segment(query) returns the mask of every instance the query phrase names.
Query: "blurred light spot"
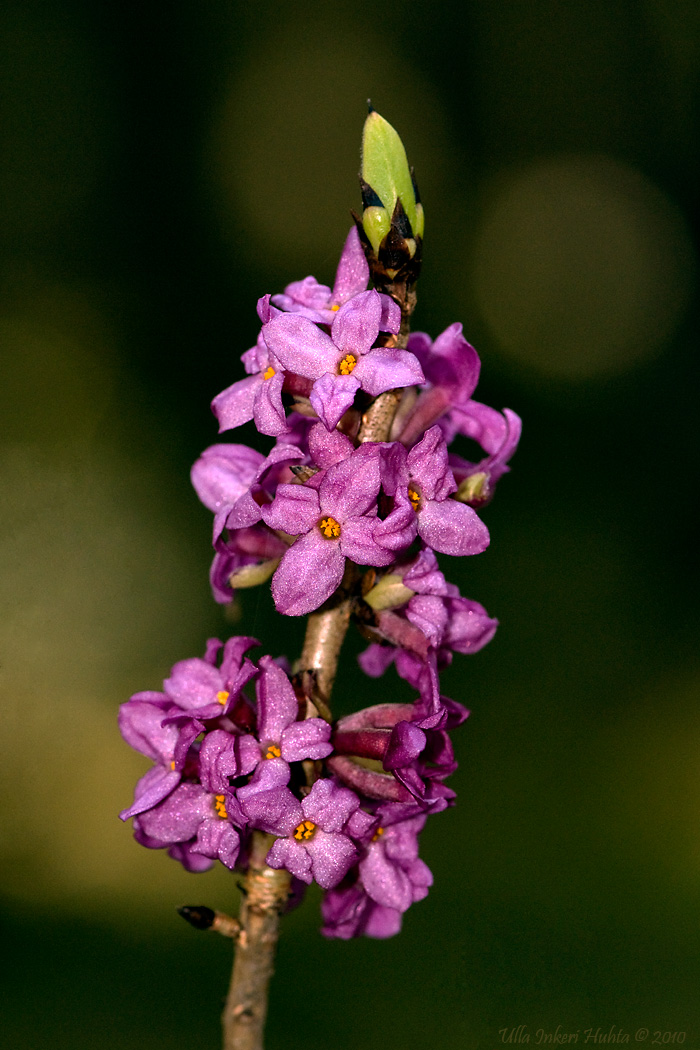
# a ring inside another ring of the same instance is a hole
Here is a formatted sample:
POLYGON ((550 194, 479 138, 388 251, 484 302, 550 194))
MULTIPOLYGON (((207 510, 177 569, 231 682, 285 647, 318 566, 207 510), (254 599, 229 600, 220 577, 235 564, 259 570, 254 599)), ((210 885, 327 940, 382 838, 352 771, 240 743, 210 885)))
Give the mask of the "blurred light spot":
POLYGON ((344 23, 335 10, 332 24, 297 18, 277 28, 277 36, 265 36, 263 49, 254 53, 233 80, 213 130, 208 165, 212 170, 220 218, 225 231, 239 253, 244 237, 246 254, 259 253, 269 264, 309 268, 311 259, 327 253, 330 263, 325 277, 332 278, 335 259, 351 221, 348 209, 359 206, 359 150, 367 97, 403 136, 410 162, 417 165, 422 194, 427 199, 426 186, 440 181, 439 173, 445 162, 446 148, 440 120, 440 106, 431 88, 408 62, 386 50, 367 33, 358 36, 356 16, 344 23))
POLYGON ((172 663, 181 656, 198 655, 201 644, 197 624, 204 622, 210 599, 187 540, 178 530, 177 509, 162 501, 163 481, 156 464, 140 462, 104 447, 65 456, 32 446, 7 448, 0 458, 0 654, 0 733, 8 745, 0 772, 4 819, 0 848, 4 892, 23 900, 38 897, 75 907, 133 896, 137 907, 152 907, 163 887, 179 877, 177 865, 132 843, 116 813, 131 801, 134 784, 149 764, 124 744, 117 729, 117 706, 138 688, 158 688, 172 663))
POLYGON ((676 892, 689 890, 696 903, 700 857, 698 823, 700 816, 700 723, 698 701, 700 694, 700 679, 696 673, 681 672, 676 676, 666 676, 644 695, 634 696, 634 707, 624 707, 598 726, 598 730, 586 746, 591 749, 588 803, 598 810, 601 825, 610 837, 609 850, 627 863, 638 877, 643 874, 658 887, 663 885, 676 892))
POLYGON ((0 776, 4 820, 0 840, 3 893, 22 900, 85 908, 134 899, 137 907, 154 908, 165 884, 173 887, 189 877, 175 864, 130 842, 130 832, 116 816, 130 802, 135 781, 149 764, 121 741, 116 722, 118 704, 139 688, 157 688, 177 657, 198 654, 211 602, 206 581, 207 543, 194 549, 178 497, 193 501, 186 476, 173 494, 158 419, 137 414, 142 395, 119 370, 114 335, 90 292, 58 287, 21 289, 12 308, 0 313, 0 409, 5 443, 0 452, 0 729, 6 745, 0 776))
POLYGON ((571 156, 540 162, 508 177, 490 193, 476 237, 473 280, 478 305, 495 338, 506 352, 546 374, 572 379, 621 372, 658 351, 680 321, 687 303, 695 261, 683 217, 674 203, 637 170, 603 156, 571 156))

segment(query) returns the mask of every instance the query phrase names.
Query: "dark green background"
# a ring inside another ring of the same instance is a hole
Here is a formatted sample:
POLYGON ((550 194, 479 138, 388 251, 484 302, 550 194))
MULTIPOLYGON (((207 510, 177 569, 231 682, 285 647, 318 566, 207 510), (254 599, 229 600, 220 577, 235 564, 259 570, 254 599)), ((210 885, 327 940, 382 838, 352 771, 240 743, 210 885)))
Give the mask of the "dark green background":
MULTIPOLYGON (((700 917, 700 748, 697 575, 698 400, 696 262, 700 16, 692 0, 625 0, 307 4, 5 0, 0 13, 2 302, 0 306, 3 509, 0 683, 3 690, 3 959, 8 963, 0 1029, 12 1050, 214 1047, 229 968, 229 944, 187 929, 173 911, 182 902, 236 908, 235 877, 189 876, 161 854, 140 849, 116 818, 144 765, 116 736, 116 705, 137 689, 157 688, 174 660, 201 653, 206 636, 235 630, 260 636, 269 652, 298 653, 302 624, 272 618, 269 596, 247 592, 228 623, 208 592, 210 518, 188 487, 188 466, 217 435, 208 400, 242 374, 238 358, 257 335, 256 298, 310 272, 329 283, 357 194, 358 149, 366 97, 400 130, 419 176, 427 215, 425 264, 415 325, 436 334, 458 318, 483 358, 479 398, 518 410, 525 422, 521 448, 486 515, 493 542, 485 556, 444 566, 452 579, 502 621, 494 643, 476 657, 456 659, 444 688, 474 712, 458 736, 457 808, 429 822, 421 852, 436 876, 430 896, 407 914, 403 933, 391 942, 326 942, 319 936, 317 896, 285 922, 269 1023, 269 1048, 496 1048, 503 1028, 584 1031, 685 1031, 685 1047, 700 1047, 698 924, 700 917)), ((337 710, 385 699, 398 680, 366 681, 354 670, 352 641, 340 672, 337 710)))

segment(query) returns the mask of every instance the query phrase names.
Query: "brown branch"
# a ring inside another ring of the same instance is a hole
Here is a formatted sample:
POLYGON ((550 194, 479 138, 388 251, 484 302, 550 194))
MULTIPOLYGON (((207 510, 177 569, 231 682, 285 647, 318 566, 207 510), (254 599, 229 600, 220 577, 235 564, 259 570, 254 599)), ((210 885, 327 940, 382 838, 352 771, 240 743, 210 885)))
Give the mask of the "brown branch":
POLYGON ((263 1050, 264 1030, 267 1008, 269 982, 273 972, 279 929, 280 912, 288 900, 291 877, 287 871, 271 869, 264 862, 274 837, 254 831, 250 859, 240 911, 240 927, 231 982, 222 1020, 224 1033, 223 1050, 263 1050))
POLYGON ((190 925, 199 930, 210 930, 228 938, 237 939, 241 929, 239 921, 226 913, 214 910, 203 905, 195 906, 189 905, 178 908, 178 912, 190 925))
POLYGON ((323 701, 328 705, 337 670, 338 660, 343 641, 349 625, 352 599, 346 598, 329 610, 310 614, 300 664, 303 669, 314 672, 317 688, 323 701))
POLYGON ((398 407, 401 395, 401 390, 390 390, 378 396, 362 417, 362 421, 358 437, 359 443, 387 441, 392 423, 398 407))

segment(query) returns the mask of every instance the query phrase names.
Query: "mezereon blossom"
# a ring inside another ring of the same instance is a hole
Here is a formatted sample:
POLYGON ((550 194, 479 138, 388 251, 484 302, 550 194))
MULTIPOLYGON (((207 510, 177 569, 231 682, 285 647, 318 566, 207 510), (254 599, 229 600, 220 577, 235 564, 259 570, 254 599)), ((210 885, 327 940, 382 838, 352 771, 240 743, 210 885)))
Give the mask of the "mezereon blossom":
MULTIPOLYGON (((451 557, 478 556, 489 546, 490 534, 482 516, 519 442, 520 419, 474 400, 482 363, 456 321, 435 338, 409 330, 421 260, 424 216, 413 175, 395 130, 372 110, 363 129, 362 209, 345 241, 332 288, 309 276, 259 298, 257 342, 241 356, 244 371, 211 404, 224 434, 252 421, 263 439, 258 448, 224 438, 204 451, 191 469, 195 492, 214 516, 211 585, 216 602, 231 604, 241 589, 269 585, 276 609, 284 617, 308 616, 303 652, 294 664, 284 655, 256 654, 260 643, 245 634, 207 643, 204 656, 178 661, 159 691, 136 692, 120 709, 120 729, 127 743, 152 761, 122 819, 133 819, 134 837, 147 848, 164 850, 191 872, 202 872, 218 861, 245 876, 240 926, 230 916, 218 926, 238 935, 237 960, 224 1018, 225 1050, 261 1050, 265 1006, 280 913, 298 902, 313 881, 323 889, 322 932, 328 938, 396 935, 410 906, 427 896, 433 877, 418 851, 425 821, 453 805, 457 793, 446 782, 458 767, 450 733, 468 718, 467 708, 441 693, 440 673, 457 655, 474 654, 493 639, 498 623, 479 602, 463 596, 449 578, 451 557), (367 642, 359 658, 369 697, 360 709, 334 719, 330 704, 342 643, 352 625, 367 642), (476 456, 462 445, 465 438, 482 450, 476 456)), ((182 915, 220 914, 204 906, 182 908, 182 915)))

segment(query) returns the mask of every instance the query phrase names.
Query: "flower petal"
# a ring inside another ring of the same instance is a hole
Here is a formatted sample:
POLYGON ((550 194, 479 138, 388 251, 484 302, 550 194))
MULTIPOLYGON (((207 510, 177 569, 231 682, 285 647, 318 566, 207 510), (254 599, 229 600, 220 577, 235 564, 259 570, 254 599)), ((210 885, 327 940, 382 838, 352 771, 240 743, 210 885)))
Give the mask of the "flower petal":
POLYGON ((448 602, 449 619, 443 643, 454 651, 462 653, 473 653, 484 647, 493 637, 498 626, 498 620, 489 617, 483 606, 472 600, 456 596, 448 602))
POLYGON ((260 433, 272 436, 278 436, 287 430, 286 418, 281 396, 284 379, 283 371, 278 371, 268 379, 263 379, 255 393, 253 413, 257 429, 260 433))
POLYGON ((198 657, 177 662, 172 668, 170 677, 164 681, 164 692, 181 708, 187 710, 198 708, 215 701, 216 694, 223 686, 221 674, 217 669, 198 657))
POLYGON ((260 453, 241 444, 217 444, 205 450, 192 467, 191 474, 191 481, 200 500, 209 510, 215 513, 225 506, 231 506, 249 489, 264 458, 260 453))
POLYGON ((340 258, 330 299, 331 303, 341 305, 354 296, 365 290, 369 281, 369 267, 364 253, 356 226, 353 225, 348 234, 340 258))
POLYGON ((240 849, 240 835, 228 821, 217 817, 204 821, 200 826, 195 843, 189 848, 192 853, 219 860, 230 869, 234 869, 240 849))
POLYGON ((280 739, 281 753, 283 759, 288 762, 301 761, 305 759, 321 760, 333 752, 333 746, 330 742, 331 725, 322 718, 313 718, 291 724, 283 731, 280 739))
POLYGON ((267 855, 265 864, 274 869, 285 869, 297 878, 310 885, 314 879, 311 871, 311 858, 306 849, 301 845, 288 838, 279 838, 273 845, 267 855))
POLYGON ((381 317, 379 326, 381 331, 386 331, 395 334, 399 334, 401 323, 401 310, 397 302, 388 295, 380 293, 382 309, 381 317))
POLYGON ((339 353, 332 340, 309 319, 299 314, 277 314, 263 329, 263 335, 269 348, 277 357, 285 369, 302 376, 312 379, 317 379, 326 372, 335 370, 339 357, 339 353))
POLYGON ((353 812, 359 808, 360 800, 354 792, 338 785, 333 780, 323 779, 315 782, 310 792, 302 802, 302 807, 305 818, 312 821, 328 832, 339 832, 343 827, 353 812))
POLYGON ((184 781, 166 799, 153 809, 138 815, 138 827, 151 839, 164 845, 187 841, 195 837, 202 821, 214 816, 213 797, 199 785, 184 781))
POLYGON ((376 904, 375 903, 365 918, 363 933, 367 936, 377 939, 385 939, 396 935, 401 931, 403 913, 397 910, 376 904))
POLYGON ((306 845, 306 849, 311 858, 311 868, 314 880, 324 889, 329 889, 337 885, 344 877, 356 859, 358 854, 357 849, 347 836, 335 833, 327 833, 319 829, 314 836, 306 845))
POLYGON ((236 744, 237 738, 231 734, 222 730, 215 730, 205 735, 199 754, 199 776, 202 784, 209 792, 216 794, 229 790, 229 777, 235 777, 241 774, 239 766, 236 744))
POLYGON ((409 339, 409 349, 419 356, 428 381, 435 386, 449 391, 452 403, 466 403, 476 387, 480 371, 480 360, 476 351, 463 337, 462 323, 454 323, 443 331, 431 346, 429 338, 423 333, 412 333, 409 339))
POLYGON ((356 393, 360 386, 360 381, 354 374, 348 375, 338 375, 329 371, 315 381, 310 396, 310 402, 316 413, 328 430, 334 430, 343 415, 352 405, 356 393))
MULTIPOLYGON (((261 744, 268 742, 279 743, 283 732, 298 716, 298 701, 288 677, 282 669, 273 660, 271 656, 262 656, 259 662, 261 673, 256 686, 256 692, 258 704, 258 715, 257 736, 261 744)), ((286 761, 291 761, 284 756, 286 761)))
POLYGON ((412 353, 399 348, 379 347, 371 350, 359 359, 353 373, 361 380, 362 388, 372 396, 376 396, 390 389, 422 384, 424 380, 423 372, 417 359, 412 353))
POLYGON ((119 814, 121 820, 126 820, 153 808, 165 799, 179 783, 181 778, 181 773, 159 765, 150 769, 136 784, 133 804, 119 814))
POLYGON ((458 488, 448 464, 447 446, 439 426, 434 425, 427 431, 421 441, 412 448, 407 457, 407 466, 411 478, 417 480, 420 486, 420 493, 424 500, 443 500, 458 488))
POLYGON ((290 777, 289 765, 280 759, 262 760, 248 785, 238 789, 237 796, 243 812, 252 826, 269 834, 288 835, 304 817, 299 802, 286 785, 290 777))
POLYGON ((301 484, 279 484, 273 503, 262 508, 262 518, 270 528, 282 531, 292 535, 300 535, 309 531, 317 522, 320 516, 319 496, 315 490, 301 484))
POLYGON ((262 375, 258 373, 237 381, 215 397, 211 403, 212 410, 219 422, 219 432, 233 429, 253 419, 255 396, 256 392, 262 381, 262 375))
POLYGON ((140 700, 135 697, 120 706, 118 719, 120 731, 124 739, 131 747, 155 761, 169 764, 172 758, 178 734, 177 729, 173 726, 162 727, 167 708, 172 706, 170 700, 163 694, 153 694, 158 698, 158 702, 140 700))
POLYGON ((438 552, 457 556, 463 556, 481 553, 488 547, 490 539, 488 529, 472 508, 447 498, 444 502, 427 501, 418 514, 418 532, 426 544, 438 552))
POLYGON ((377 518, 362 516, 343 522, 340 540, 340 548, 344 556, 357 564, 378 566, 389 565, 395 560, 395 552, 376 541, 374 532, 381 523, 377 518))
POLYGON ((278 294, 272 297, 272 302, 281 309, 290 312, 299 312, 303 308, 318 312, 327 309, 331 294, 331 290, 326 286, 321 284, 312 276, 308 276, 300 281, 292 282, 285 287, 283 294, 278 294))
POLYGON ((369 896, 378 904, 405 912, 413 901, 413 893, 409 877, 399 864, 390 862, 380 841, 369 846, 366 856, 361 860, 359 866, 363 885, 369 896))
POLYGON ((338 430, 330 430, 325 426, 316 423, 309 432, 308 439, 309 450, 314 463, 320 468, 325 469, 347 458, 352 454, 353 446, 349 438, 338 430))
POLYGON ((334 344, 342 354, 352 353, 358 358, 372 347, 377 339, 382 312, 382 304, 378 292, 370 290, 355 296, 341 307, 332 324, 331 333, 334 344))
POLYGON ((401 721, 394 728, 387 749, 383 764, 385 769, 393 771, 411 764, 425 748, 427 739, 424 731, 408 721, 401 721))
POLYGON ((437 647, 443 638, 448 620, 448 612, 441 597, 432 595, 416 595, 409 602, 406 608, 406 615, 408 620, 423 632, 432 646, 437 647))
POLYGON ((346 560, 341 552, 337 541, 324 539, 319 530, 315 529, 297 540, 284 555, 272 580, 272 594, 278 611, 286 615, 304 615, 319 607, 339 585, 342 579, 346 560))
POLYGON ((328 469, 319 488, 319 500, 322 513, 332 515, 341 523, 352 517, 363 515, 375 504, 380 486, 380 462, 377 447, 371 444, 361 446, 348 458, 328 469))
POLYGON ((364 673, 371 677, 376 678, 382 676, 394 660, 396 652, 393 646, 371 643, 358 657, 358 662, 364 673))
MULTIPOLYGON (((259 486, 267 483, 270 477, 275 478, 283 468, 283 464, 303 458, 303 454, 296 446, 285 443, 278 443, 260 464, 251 483, 234 504, 225 519, 225 526, 231 529, 239 529, 251 526, 261 520, 261 507, 254 497, 260 491, 259 486)), ((214 530, 214 546, 223 527, 221 520, 216 520, 214 530)))

